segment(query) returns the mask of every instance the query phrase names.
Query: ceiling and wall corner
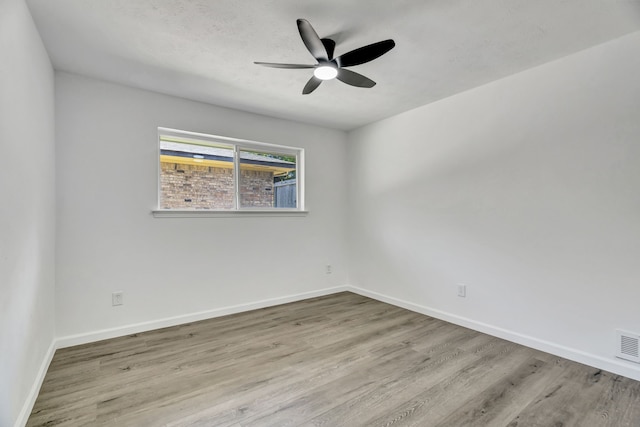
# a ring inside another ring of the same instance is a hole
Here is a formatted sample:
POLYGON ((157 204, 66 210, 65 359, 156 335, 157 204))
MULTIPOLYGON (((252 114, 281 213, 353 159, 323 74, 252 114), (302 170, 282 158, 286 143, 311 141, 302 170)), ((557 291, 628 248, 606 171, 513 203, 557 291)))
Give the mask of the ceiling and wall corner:
POLYGON ((29 12, 23 0, 5 0, 0 3, 0 56, 3 60, 0 70, 0 146, 2 157, 0 172, 0 426, 11 426, 28 415, 24 402, 36 397, 41 376, 53 353, 52 342, 54 338, 55 201, 54 174, 54 72, 29 12))
POLYGON ((364 127, 349 133, 350 197, 350 284, 441 318, 640 380, 640 365, 616 359, 616 328, 638 333, 640 317, 636 302, 640 299, 640 221, 640 31, 602 45, 364 127), (458 284, 466 284, 466 298, 457 296, 458 284), (384 164, 387 173, 379 174, 379 164, 384 164))
POLYGON ((1 69, 3 131, 12 133, 0 141, 25 141, 12 155, 16 166, 5 171, 40 165, 26 180, 32 198, 24 198, 3 186, 11 201, 1 212, 11 218, 12 253, 2 259, 5 276, 23 244, 26 265, 37 277, 2 282, 36 317, 23 313, 2 324, 29 332, 20 339, 1 343, 17 354, 30 357, 1 371, 15 395, 0 411, 1 421, 14 419, 52 340, 54 235, 57 229, 57 334, 74 334, 243 301, 328 287, 351 281, 375 291, 544 338, 560 340, 606 360, 607 328, 636 322, 635 311, 614 312, 613 305, 634 296, 637 271, 627 264, 638 230, 629 213, 636 212, 633 138, 637 139, 633 80, 622 53, 634 53, 640 24, 640 0, 578 0, 400 1, 300 2, 291 0, 247 4, 231 1, 139 1, 26 0, 55 69, 57 165, 53 163, 53 72, 22 0, 5 0, 0 7, 18 7, 20 18, 0 27, 3 56, 16 59, 1 69), (306 147, 309 155, 309 217, 290 221, 244 221, 154 220, 146 215, 154 206, 155 150, 150 129, 160 125, 306 147), (378 61, 353 68, 379 82, 372 90, 327 83, 308 98, 299 94, 310 76, 303 71, 259 68, 252 61, 312 62, 295 29, 296 18, 307 18, 322 35, 336 38, 337 54, 389 37, 399 45, 378 61), (256 280, 270 265, 263 256, 280 234, 290 235, 289 249, 298 264, 293 274, 277 268, 265 285, 256 280), (488 302, 486 307, 471 308, 449 300, 446 274, 462 264, 469 280, 467 300, 488 302), (545 233, 557 232, 563 224, 569 228, 551 239, 563 253, 556 261, 546 257, 536 227, 547 226, 545 233), (583 133, 588 149, 582 154, 578 138, 562 145, 585 117, 607 126, 583 133), (109 305, 111 291, 123 284, 131 285, 123 312, 115 314, 109 305), (533 324, 533 301, 561 317, 562 329, 550 321, 533 324), (115 169, 101 154, 114 146, 133 154, 115 169), (249 268, 228 251, 243 242, 259 238, 260 245, 248 246, 249 268), (594 262, 576 274, 557 264, 563 260, 576 267, 581 256, 594 262), (514 255, 511 265, 503 258, 508 251, 532 255, 540 271, 514 255), (583 241, 590 236, 614 249, 610 254, 583 241), (614 287, 599 299, 606 274, 614 274, 614 287), (514 191, 518 183, 534 191, 531 200, 514 191), (418 256, 425 251, 442 264, 438 268, 418 256), (220 264, 210 288, 206 268, 220 264), (552 192, 547 200, 544 185, 577 192, 552 192), (508 304, 523 307, 526 299, 531 309, 516 313, 508 304), (172 259, 185 268, 180 273, 168 268, 172 259), (32 230, 34 238, 15 235, 16 230, 32 230), (532 212, 542 215, 531 224, 525 220, 532 212), (328 278, 323 269, 328 262, 335 267, 328 278), (500 224, 490 221, 490 213, 505 220, 500 224), (170 289, 173 284, 187 282, 185 289, 170 289), (54 226, 54 193, 59 225, 54 226), (371 124, 347 136, 344 132, 371 124), (393 197, 381 201, 380 191, 393 197), (580 207, 592 208, 585 217, 580 207), (604 225, 592 231, 589 224, 604 225))
POLYGON ((337 0, 302 2, 295 0, 252 2, 195 0, 191 1, 115 0, 104 1, 60 0, 27 0, 56 69, 208 103, 281 118, 347 130, 444 98, 616 38, 640 29, 640 0, 437 0, 433 1, 337 0), (373 62, 352 68, 377 82, 373 89, 352 88, 337 81, 326 82, 310 96, 301 96, 301 90, 311 75, 310 70, 269 69, 254 65, 253 61, 304 63, 315 62, 298 36, 296 18, 308 19, 321 37, 330 36, 337 41, 336 55, 367 44, 392 37, 398 44, 391 52, 373 62))

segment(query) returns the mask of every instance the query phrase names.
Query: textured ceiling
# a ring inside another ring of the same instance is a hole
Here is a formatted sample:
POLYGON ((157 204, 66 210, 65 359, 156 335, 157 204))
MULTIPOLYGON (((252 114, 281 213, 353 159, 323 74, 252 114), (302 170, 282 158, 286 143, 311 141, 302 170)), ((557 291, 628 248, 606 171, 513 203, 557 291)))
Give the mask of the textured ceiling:
POLYGON ((622 36, 640 29, 640 0, 309 0, 266 0, 260 1, 210 0, 27 0, 55 68, 132 86, 237 109, 347 130, 429 103, 622 36), (312 71, 265 68, 254 65, 253 61, 301 63, 315 63, 298 36, 296 18, 308 19, 321 37, 331 37, 337 42, 336 55, 389 37, 396 41, 397 47, 375 61, 351 68, 378 82, 372 89, 350 87, 338 81, 325 82, 311 95, 300 94, 312 71))

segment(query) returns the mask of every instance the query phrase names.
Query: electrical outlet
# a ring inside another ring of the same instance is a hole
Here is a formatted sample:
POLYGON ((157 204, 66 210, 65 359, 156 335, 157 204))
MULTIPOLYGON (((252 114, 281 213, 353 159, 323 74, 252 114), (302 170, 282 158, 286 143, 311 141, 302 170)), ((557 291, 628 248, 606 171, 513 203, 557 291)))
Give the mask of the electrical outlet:
POLYGON ((329 264, 328 263, 325 267, 325 270, 326 274, 331 274, 332 272, 332 266, 329 264))
POLYGON ((462 284, 458 284, 458 290, 457 295, 460 297, 466 297, 466 285, 462 284))
POLYGON ((112 306, 124 305, 123 304, 123 292, 121 291, 116 292, 112 293, 112 306))

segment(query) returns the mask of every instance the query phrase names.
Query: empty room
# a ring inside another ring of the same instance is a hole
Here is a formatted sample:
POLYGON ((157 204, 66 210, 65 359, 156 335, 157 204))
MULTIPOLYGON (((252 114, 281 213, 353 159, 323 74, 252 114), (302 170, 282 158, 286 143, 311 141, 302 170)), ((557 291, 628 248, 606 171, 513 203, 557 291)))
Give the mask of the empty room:
POLYGON ((111 0, 0 0, 0 146, 0 427, 49 426, 640 426, 640 0, 460 0, 354 1, 111 0))

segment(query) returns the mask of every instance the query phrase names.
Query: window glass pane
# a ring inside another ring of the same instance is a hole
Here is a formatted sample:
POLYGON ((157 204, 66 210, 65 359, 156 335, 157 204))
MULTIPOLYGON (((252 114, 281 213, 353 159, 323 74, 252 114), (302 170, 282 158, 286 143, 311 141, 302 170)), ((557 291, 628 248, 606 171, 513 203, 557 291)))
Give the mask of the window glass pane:
POLYGON ((162 136, 160 140, 160 209, 205 209, 218 210, 235 208, 233 146, 204 144, 203 142, 181 138, 162 136))
POLYGON ((258 151, 240 150, 239 154, 240 160, 240 175, 239 179, 240 187, 239 192, 241 208, 297 208, 296 156, 258 151))

